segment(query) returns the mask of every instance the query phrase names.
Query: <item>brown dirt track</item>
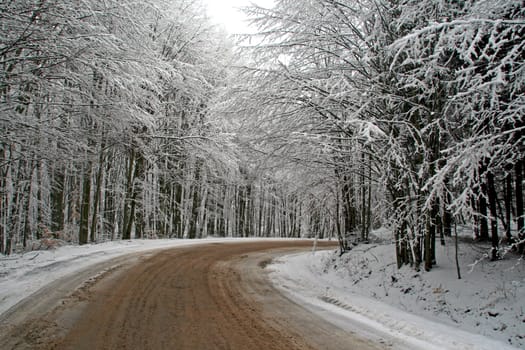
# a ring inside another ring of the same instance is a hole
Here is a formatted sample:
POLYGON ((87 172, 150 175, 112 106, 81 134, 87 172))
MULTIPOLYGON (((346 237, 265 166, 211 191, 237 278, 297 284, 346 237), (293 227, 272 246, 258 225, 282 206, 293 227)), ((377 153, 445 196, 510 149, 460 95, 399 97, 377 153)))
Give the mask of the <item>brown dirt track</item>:
POLYGON ((200 349, 266 350, 321 349, 372 349, 377 347, 353 334, 338 330, 285 297, 270 285, 264 267, 273 257, 286 252, 311 249, 312 241, 264 241, 242 243, 210 244, 165 250, 125 259, 119 265, 105 268, 104 272, 84 283, 44 311, 33 313, 28 305, 23 318, 15 313, 11 316, 17 322, 6 320, 3 325, 8 324, 0 334, 0 348, 5 349, 200 349))

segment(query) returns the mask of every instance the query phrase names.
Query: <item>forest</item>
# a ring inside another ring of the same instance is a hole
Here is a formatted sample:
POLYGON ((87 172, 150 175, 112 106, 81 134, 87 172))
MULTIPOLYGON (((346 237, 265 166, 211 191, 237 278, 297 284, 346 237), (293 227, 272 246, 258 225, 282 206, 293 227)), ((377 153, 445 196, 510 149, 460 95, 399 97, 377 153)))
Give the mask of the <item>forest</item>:
POLYGON ((512 0, 276 0, 273 9, 251 6, 243 9, 259 32, 233 38, 211 23, 203 3, 192 0, 6 0, 0 6, 0 252, 6 255, 57 240, 79 244, 131 238, 276 237, 337 238, 342 253, 380 227, 390 228, 398 266, 430 269, 436 264, 435 247, 456 234, 456 224, 471 226, 475 240, 491 242, 487 257, 495 261, 509 252, 524 253, 525 225, 523 194, 525 163, 525 1, 512 0))

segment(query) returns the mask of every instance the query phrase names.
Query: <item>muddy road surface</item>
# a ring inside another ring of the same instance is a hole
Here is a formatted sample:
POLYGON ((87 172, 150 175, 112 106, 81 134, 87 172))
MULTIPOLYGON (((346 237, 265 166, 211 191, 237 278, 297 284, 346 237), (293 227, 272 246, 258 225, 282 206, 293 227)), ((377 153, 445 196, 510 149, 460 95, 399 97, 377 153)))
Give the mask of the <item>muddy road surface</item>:
MULTIPOLYGON (((206 244, 131 255, 106 264, 93 267, 82 274, 55 282, 26 300, 1 320, 0 349, 113 349, 169 350, 186 349, 203 350, 224 349, 239 350, 262 349, 266 350, 321 349, 375 349, 379 347, 357 335, 339 330, 303 308, 277 291, 268 280, 266 265, 278 255, 312 248, 312 241, 266 241, 260 242, 206 244), (84 280, 72 286, 74 278, 84 280)), ((327 247, 325 242, 317 247, 327 247)))

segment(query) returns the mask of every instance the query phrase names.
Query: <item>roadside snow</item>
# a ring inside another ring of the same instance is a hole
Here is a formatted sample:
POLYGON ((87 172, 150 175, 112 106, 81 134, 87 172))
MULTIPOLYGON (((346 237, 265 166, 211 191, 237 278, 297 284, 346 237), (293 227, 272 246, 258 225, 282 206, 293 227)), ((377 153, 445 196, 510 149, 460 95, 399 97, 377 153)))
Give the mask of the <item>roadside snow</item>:
POLYGON ((370 338, 375 338, 395 348, 431 349, 506 349, 525 348, 525 264, 522 259, 508 256, 499 262, 490 262, 482 257, 489 249, 482 249, 477 245, 462 242, 459 251, 462 280, 457 279, 454 243, 448 241, 446 247, 437 247, 437 266, 430 272, 416 272, 410 267, 397 269, 393 244, 387 243, 362 244, 340 257, 336 251, 311 252, 282 257, 270 266, 270 275, 276 285, 290 297, 339 327, 350 330, 357 330, 370 338))
MULTIPOLYGON (((218 239, 211 238, 199 240, 170 240, 166 239, 150 240, 115 241, 98 244, 78 246, 64 246, 52 250, 34 251, 22 254, 14 254, 10 256, 0 256, 0 316, 19 302, 37 291, 44 286, 58 279, 95 264, 113 259, 117 257, 132 253, 144 252, 152 250, 220 242, 237 242, 241 239, 218 239)), ((257 239, 243 239, 244 241, 257 239)))
MULTIPOLYGON (((487 250, 464 242, 459 248, 463 279, 457 280, 453 246, 449 241, 447 246, 438 248, 438 265, 430 272, 416 272, 410 268, 396 269, 393 245, 385 243, 361 245, 340 257, 335 251, 321 251, 285 256, 268 267, 274 283, 295 300, 339 327, 351 331, 357 330, 365 336, 397 349, 504 349, 525 348, 525 263, 515 257, 507 257, 495 264, 482 258, 487 250)), ((145 240, 117 241, 93 245, 60 247, 54 250, 39 251, 0 257, 0 315, 50 282, 74 273, 92 265, 132 253, 207 243, 248 241, 246 239, 205 239, 201 240, 145 240)))

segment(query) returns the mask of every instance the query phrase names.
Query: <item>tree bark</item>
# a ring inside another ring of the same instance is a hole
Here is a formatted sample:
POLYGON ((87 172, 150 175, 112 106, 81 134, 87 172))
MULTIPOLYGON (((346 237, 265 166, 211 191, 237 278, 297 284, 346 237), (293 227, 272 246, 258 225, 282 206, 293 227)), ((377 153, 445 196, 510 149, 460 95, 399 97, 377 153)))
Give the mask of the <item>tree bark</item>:
POLYGON ((52 223, 51 228, 53 232, 62 231, 64 227, 64 190, 65 174, 62 170, 55 172, 53 182, 51 193, 51 209, 52 223))
POLYGON ((508 243, 512 243, 511 227, 512 205, 512 176, 510 172, 508 172, 505 178, 505 196, 504 200, 505 204, 505 235, 508 243))
POLYGON ((131 176, 127 179, 131 181, 131 185, 127 188, 131 190, 131 196, 129 199, 129 208, 127 222, 126 226, 124 228, 123 239, 131 239, 131 234, 134 222, 136 226, 138 229, 138 235, 142 235, 142 228, 143 224, 142 220, 136 222, 136 214, 137 200, 139 193, 139 185, 136 180, 142 178, 144 170, 144 158, 137 152, 133 150, 133 159, 135 159, 135 166, 131 176))
POLYGON ((361 240, 364 241, 366 240, 367 232, 366 234, 367 226, 366 221, 367 217, 366 208, 366 197, 365 174, 365 161, 366 157, 364 152, 362 152, 361 157, 361 164, 362 162, 361 169, 360 183, 361 189, 361 240))
MULTIPOLYGON (((446 195, 446 201, 443 206, 443 227, 442 232, 443 236, 450 237, 452 236, 452 230, 453 216, 449 208, 448 207, 451 201, 451 196, 448 192, 446 195)), ((441 237, 441 245, 445 246, 445 241, 444 237, 441 237)))
POLYGON ((414 238, 412 240, 412 247, 413 261, 413 265, 416 271, 420 271, 420 268, 422 260, 422 235, 417 233, 412 233, 414 234, 414 238))
POLYGON ((434 226, 432 222, 432 218, 428 217, 426 221, 426 231, 424 235, 424 266, 426 271, 430 271, 432 267, 432 257, 431 259, 432 254, 431 249, 432 231, 434 230, 434 226))
POLYGON ((134 214, 134 207, 132 198, 133 196, 134 178, 134 174, 136 153, 133 148, 130 153, 130 157, 128 163, 126 196, 125 200, 123 213, 122 238, 124 240, 129 240, 131 237, 131 232, 132 222, 134 214))
MULTIPOLYGON (((24 204, 23 204, 25 215, 24 227, 23 232, 23 248, 26 249, 28 241, 31 237, 31 212, 30 208, 31 202, 32 188, 33 186, 31 185, 32 181, 29 181, 29 183, 24 191, 25 195, 23 198, 24 204)), ((32 175, 30 178, 31 179, 32 175)))
POLYGON ((91 202, 90 204, 91 184, 91 179, 92 167, 90 163, 87 165, 87 169, 84 175, 82 189, 83 187, 82 195, 80 211, 80 219, 79 240, 79 244, 88 244, 89 228, 89 217, 91 202))
POLYGON ((523 181, 523 160, 518 160, 515 165, 515 187, 516 207, 516 211, 518 238, 520 242, 518 245, 518 250, 521 255, 524 250, 525 246, 525 242, 523 242, 525 238, 525 223, 524 212, 523 189, 522 185, 523 181))
POLYGON ((372 227, 372 157, 370 153, 369 156, 369 163, 368 165, 369 169, 368 178, 369 176, 368 189, 367 210, 367 215, 366 220, 367 218, 366 229, 366 239, 368 242, 369 235, 371 231, 372 227))
POLYGON ((100 153, 99 158, 99 166, 96 179, 95 189, 93 203, 93 209, 91 225, 91 235, 90 239, 92 243, 96 241, 97 224, 98 212, 101 194, 102 186, 102 178, 104 167, 104 144, 102 144, 100 153))
POLYGON ((425 270, 429 272, 432 266, 436 264, 436 257, 435 250, 436 242, 435 244, 436 236, 436 231, 437 227, 436 220, 438 213, 437 204, 434 204, 430 212, 430 216, 427 220, 427 231, 425 237, 425 270))
POLYGON ((498 255, 499 241, 497 223, 497 196, 495 186, 495 178, 493 173, 490 170, 487 174, 487 183, 489 200, 491 231, 491 245, 492 243, 491 258, 492 260, 496 260, 499 258, 498 255))
POLYGON ((483 241, 488 241, 489 235, 488 223, 487 216, 487 202, 485 196, 485 191, 482 191, 478 200, 478 208, 479 212, 478 213, 479 233, 478 240, 483 241))

